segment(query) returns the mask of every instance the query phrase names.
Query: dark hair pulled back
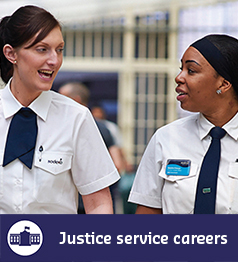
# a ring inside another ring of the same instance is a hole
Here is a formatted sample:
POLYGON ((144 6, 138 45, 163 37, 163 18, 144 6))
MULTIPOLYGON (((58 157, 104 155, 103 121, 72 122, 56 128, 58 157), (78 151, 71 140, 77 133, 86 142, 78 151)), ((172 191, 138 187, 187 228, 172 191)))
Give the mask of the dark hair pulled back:
POLYGON ((3 47, 8 44, 15 48, 19 47, 26 43, 31 39, 38 33, 39 33, 34 41, 27 48, 32 47, 43 39, 56 27, 61 28, 59 23, 52 14, 42 8, 35 6, 29 5, 27 6, 21 7, 14 12, 11 16, 7 16, 3 18, 0 23, 0 75, 3 81, 7 83, 13 74, 13 67, 12 63, 7 60, 3 52, 3 47))
POLYGON ((227 35, 221 34, 223 35, 216 34, 212 35, 205 36, 211 43, 217 47, 223 56, 229 64, 229 74, 231 77, 231 83, 235 92, 237 100, 238 98, 238 48, 238 39, 235 38, 227 35))

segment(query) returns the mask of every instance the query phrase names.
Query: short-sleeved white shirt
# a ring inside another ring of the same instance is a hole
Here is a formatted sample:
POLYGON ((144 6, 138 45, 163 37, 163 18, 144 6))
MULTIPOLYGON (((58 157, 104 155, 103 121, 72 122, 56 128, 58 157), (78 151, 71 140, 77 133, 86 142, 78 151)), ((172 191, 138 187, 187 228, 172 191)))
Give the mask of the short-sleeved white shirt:
POLYGON ((12 117, 22 106, 11 93, 8 83, 4 89, 0 90, 0 214, 29 213, 35 213, 39 214, 56 213, 72 214, 77 212, 78 196, 78 192, 85 195, 98 191, 114 183, 119 179, 119 175, 113 163, 89 110, 85 107, 64 96, 52 91, 42 92, 40 96, 28 106, 37 114, 38 133, 32 169, 30 170, 17 159, 4 167, 2 166, 4 151, 8 130, 12 117), (42 153, 38 148, 43 147, 42 153))
MULTIPOLYGON (((157 130, 147 146, 138 169, 134 183, 129 197, 129 201, 142 205, 155 208, 162 208, 164 214, 189 214, 194 212, 194 205, 196 192, 197 182, 203 158, 210 144, 211 140, 209 133, 210 129, 214 126, 201 114, 196 114, 175 121, 157 130), (180 160, 191 160, 191 168, 188 176, 170 175, 166 174, 167 159, 180 160)), ((216 205, 216 214, 238 213, 238 162, 235 161, 238 159, 238 113, 228 123, 223 126, 227 133, 221 140, 221 157, 218 177, 216 205)))

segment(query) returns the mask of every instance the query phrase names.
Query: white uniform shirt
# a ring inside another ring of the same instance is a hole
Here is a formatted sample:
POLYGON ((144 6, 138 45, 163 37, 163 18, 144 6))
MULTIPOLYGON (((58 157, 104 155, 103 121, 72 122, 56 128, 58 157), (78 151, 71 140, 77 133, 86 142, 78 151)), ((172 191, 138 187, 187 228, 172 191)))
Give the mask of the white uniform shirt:
POLYGON ((66 97, 51 91, 44 92, 29 106, 37 115, 38 133, 32 170, 30 170, 17 159, 4 167, 2 165, 5 146, 8 130, 12 117, 22 106, 15 98, 10 91, 9 84, 2 90, 0 90, 0 213, 5 214, 38 213, 36 214, 57 213, 71 214, 77 212, 78 194, 78 190, 82 195, 86 195, 102 189, 114 183, 119 179, 119 175, 111 159, 90 112, 87 108, 66 97), (43 146, 43 151, 38 150, 43 146))
MULTIPOLYGON (((196 192, 197 182, 203 158, 211 142, 211 138, 209 132, 213 125, 201 114, 198 114, 180 119, 157 130, 148 145, 143 156, 137 172, 135 180, 129 197, 129 201, 149 207, 162 208, 164 214, 188 214, 194 212, 194 205, 196 192), (166 164, 168 159, 178 159, 191 160, 191 168, 188 176, 166 175, 166 164)), ((215 212, 221 214, 238 213, 238 162, 235 161, 238 159, 238 114, 222 127, 228 132, 221 140, 221 157, 219 170, 217 187, 216 210, 215 212)))

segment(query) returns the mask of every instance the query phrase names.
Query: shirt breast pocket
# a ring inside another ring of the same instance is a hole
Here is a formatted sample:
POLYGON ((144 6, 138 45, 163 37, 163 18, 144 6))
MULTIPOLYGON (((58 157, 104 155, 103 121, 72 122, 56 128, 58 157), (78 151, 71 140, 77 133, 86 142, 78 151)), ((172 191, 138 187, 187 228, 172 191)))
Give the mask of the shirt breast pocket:
POLYGON ((70 186, 72 184, 71 171, 72 154, 68 154, 63 152, 45 152, 38 155, 35 159, 35 163, 34 165, 36 170, 34 178, 34 196, 39 203, 59 203, 62 198, 63 194, 70 186))
POLYGON ((238 214, 238 163, 230 163, 229 165, 229 169, 230 187, 230 213, 234 214, 238 214))
POLYGON ((191 166, 190 171, 188 176, 170 175, 166 175, 164 167, 158 175, 164 179, 164 184, 162 192, 162 203, 164 212, 170 214, 192 214, 194 209, 194 202, 196 190, 197 179, 198 165, 192 163, 191 166))

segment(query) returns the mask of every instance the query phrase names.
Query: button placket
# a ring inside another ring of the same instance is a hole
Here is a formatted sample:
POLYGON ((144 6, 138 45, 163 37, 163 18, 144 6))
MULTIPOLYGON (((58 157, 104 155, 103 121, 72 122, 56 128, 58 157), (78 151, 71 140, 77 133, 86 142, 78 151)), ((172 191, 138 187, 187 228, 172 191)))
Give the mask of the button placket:
POLYGON ((21 213, 22 211, 23 190, 23 176, 24 168, 23 164, 19 161, 18 160, 15 164, 14 169, 14 173, 16 174, 14 178, 14 183, 15 185, 13 189, 13 202, 16 213, 21 213))

